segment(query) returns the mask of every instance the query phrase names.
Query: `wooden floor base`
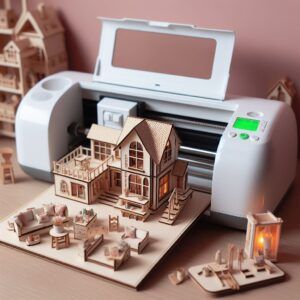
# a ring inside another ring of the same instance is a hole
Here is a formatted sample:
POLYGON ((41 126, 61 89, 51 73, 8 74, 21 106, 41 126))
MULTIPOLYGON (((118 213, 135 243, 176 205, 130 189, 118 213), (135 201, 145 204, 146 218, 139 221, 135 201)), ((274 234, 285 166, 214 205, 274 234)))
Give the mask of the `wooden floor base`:
POLYGON ((108 215, 119 215, 121 227, 128 226, 132 226, 149 231, 150 241, 144 252, 139 255, 133 252, 131 258, 117 271, 113 271, 112 269, 89 262, 84 262, 78 254, 78 244, 81 241, 75 240, 70 234, 70 247, 64 249, 58 250, 51 248, 51 237, 48 235, 42 236, 40 244, 30 247, 27 246, 25 242, 20 241, 14 232, 7 230, 7 221, 18 212, 30 207, 41 207, 44 203, 67 204, 70 216, 75 216, 79 211, 83 209, 86 205, 59 197, 54 195, 54 187, 52 186, 28 204, 10 216, 2 220, 0 224, 0 243, 25 251, 30 254, 38 256, 61 264, 82 271, 104 278, 123 285, 137 289, 145 278, 151 271, 165 256, 202 214, 206 210, 210 204, 210 195, 198 192, 194 192, 192 198, 187 203, 176 221, 175 225, 171 226, 158 222, 162 212, 150 216, 146 222, 142 222, 126 218, 122 218, 120 211, 115 208, 101 204, 95 204, 90 206, 97 214, 100 224, 108 224, 108 215))

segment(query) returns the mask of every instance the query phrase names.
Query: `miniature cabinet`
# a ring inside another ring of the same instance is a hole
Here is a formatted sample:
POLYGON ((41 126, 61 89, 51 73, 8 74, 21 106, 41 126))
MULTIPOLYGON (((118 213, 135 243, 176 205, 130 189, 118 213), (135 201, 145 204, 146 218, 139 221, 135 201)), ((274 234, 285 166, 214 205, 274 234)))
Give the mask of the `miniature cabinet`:
POLYGON ((34 86, 39 80, 48 75, 67 69, 68 65, 65 45, 64 30, 54 9, 43 4, 38 5, 36 10, 30 11, 27 8, 27 0, 21 0, 22 6, 22 11, 19 17, 11 8, 10 0, 4 0, 2 9, 0 7, 0 135, 14 137, 14 132, 15 116, 17 108, 22 98, 30 88, 34 86))
POLYGON ((74 237, 75 239, 84 240, 86 239, 89 231, 95 224, 97 219, 97 214, 92 215, 94 216, 89 217, 86 219, 76 220, 76 217, 73 224, 74 228, 74 237))

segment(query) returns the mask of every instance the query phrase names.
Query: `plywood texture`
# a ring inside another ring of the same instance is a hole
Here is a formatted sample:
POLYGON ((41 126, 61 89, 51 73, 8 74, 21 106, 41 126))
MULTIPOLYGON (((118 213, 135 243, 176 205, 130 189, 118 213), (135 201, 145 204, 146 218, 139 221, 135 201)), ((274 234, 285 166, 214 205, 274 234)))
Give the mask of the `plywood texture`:
MULTIPOLYGON (((50 300, 65 299, 80 300, 84 299, 93 300, 106 299, 129 300, 163 300, 167 299, 178 300, 187 299, 191 300, 212 298, 194 284, 190 279, 177 286, 172 285, 168 278, 168 274, 172 273, 175 269, 182 266, 187 268, 210 261, 215 252, 220 249, 226 252, 224 245, 231 243, 243 245, 245 238, 245 232, 206 223, 200 220, 181 240, 176 246, 158 266, 146 279, 138 292, 89 275, 27 254, 21 251, 15 251, 10 248, 0 246, 0 299, 29 300, 36 300, 45 299, 50 300)), ((284 221, 277 265, 286 272, 287 276, 284 282, 251 290, 226 297, 226 300, 236 299, 241 300, 265 299, 280 300, 298 299, 300 291, 299 281, 300 275, 300 229, 299 214, 300 204, 299 200, 300 194, 300 172, 298 172, 294 185, 277 211, 276 216, 281 217, 284 221)), ((13 185, 0 186, 0 219, 17 210, 21 205, 26 205, 50 185, 30 178, 15 164, 15 171, 17 183, 13 185)), ((12 139, 0 139, 0 147, 9 146, 14 147, 12 139)))
MULTIPOLYGON (((90 205, 89 208, 93 208, 101 224, 107 225, 109 215, 119 215, 120 223, 122 227, 127 226, 134 226, 140 229, 149 230, 150 240, 149 244, 141 256, 133 252, 131 258, 119 270, 114 272, 105 266, 100 266, 93 263, 82 261, 78 255, 78 240, 71 239, 71 244, 69 248, 58 251, 50 246, 50 235, 43 236, 40 244, 30 248, 23 242, 19 241, 15 233, 7 230, 7 220, 10 218, 4 218, 0 224, 0 242, 13 246, 26 251, 73 267, 133 288, 137 288, 139 285, 148 274, 192 224, 205 210, 209 206, 210 200, 210 195, 193 192, 193 198, 189 200, 174 226, 170 226, 158 222, 160 216, 159 212, 149 217, 147 222, 143 222, 121 217, 121 213, 116 209, 107 205, 99 204, 90 205)), ((68 207, 69 216, 74 216, 86 206, 78 202, 72 201, 61 197, 55 196, 54 185, 49 188, 19 211, 26 209, 26 207, 33 207, 37 208, 42 207, 44 203, 66 204, 68 207)), ((120 241, 122 234, 120 231, 120 241)), ((106 237, 104 235, 104 242, 106 237)))

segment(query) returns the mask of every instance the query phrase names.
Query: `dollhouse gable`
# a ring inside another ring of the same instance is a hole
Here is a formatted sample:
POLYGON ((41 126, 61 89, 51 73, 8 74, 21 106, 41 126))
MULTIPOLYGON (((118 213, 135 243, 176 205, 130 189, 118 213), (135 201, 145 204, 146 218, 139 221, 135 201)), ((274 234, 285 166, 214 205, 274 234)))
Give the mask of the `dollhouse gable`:
POLYGON ((123 143, 128 142, 128 138, 131 135, 132 131, 135 131, 139 137, 146 150, 155 164, 159 165, 162 159, 163 155, 171 134, 174 134, 179 141, 179 139, 176 133, 171 124, 145 119, 136 118, 132 117, 128 117, 123 130, 119 138, 117 146, 121 147, 123 143))
POLYGON ((44 38, 54 34, 60 33, 64 31, 63 27, 61 23, 58 18, 56 11, 52 8, 45 5, 41 3, 36 10, 32 11, 26 11, 22 17, 19 20, 16 25, 15 32, 17 35, 24 34, 35 35, 44 38))

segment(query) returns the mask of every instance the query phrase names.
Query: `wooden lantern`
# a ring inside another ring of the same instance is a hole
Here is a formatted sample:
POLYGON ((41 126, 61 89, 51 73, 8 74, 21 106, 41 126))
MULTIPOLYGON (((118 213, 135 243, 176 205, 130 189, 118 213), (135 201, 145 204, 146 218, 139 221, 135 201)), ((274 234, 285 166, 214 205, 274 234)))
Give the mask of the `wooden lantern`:
POLYGON ((248 214, 247 217, 248 221, 245 246, 245 251, 246 255, 250 258, 254 258, 255 256, 262 255, 267 259, 272 261, 276 261, 277 257, 279 244, 281 231, 282 219, 274 216, 271 212, 255 214, 248 214))

